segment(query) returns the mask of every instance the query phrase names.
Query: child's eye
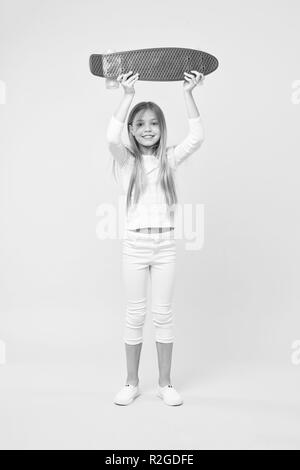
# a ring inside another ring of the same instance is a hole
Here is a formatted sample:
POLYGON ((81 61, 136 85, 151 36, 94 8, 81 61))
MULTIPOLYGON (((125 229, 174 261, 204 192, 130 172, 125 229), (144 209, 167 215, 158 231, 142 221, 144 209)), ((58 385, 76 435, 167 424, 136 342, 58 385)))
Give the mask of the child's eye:
MULTIPOLYGON (((144 125, 141 123, 137 123, 137 127, 138 126, 144 125)), ((158 125, 158 122, 153 122, 154 125, 158 125)))

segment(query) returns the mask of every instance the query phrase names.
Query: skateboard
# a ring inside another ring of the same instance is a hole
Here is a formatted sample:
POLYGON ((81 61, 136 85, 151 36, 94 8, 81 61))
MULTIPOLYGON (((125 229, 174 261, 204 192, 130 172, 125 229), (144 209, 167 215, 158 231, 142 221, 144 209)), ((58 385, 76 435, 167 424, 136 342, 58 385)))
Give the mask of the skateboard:
POLYGON ((184 80, 184 72, 189 72, 192 70, 197 70, 206 76, 216 70, 219 64, 216 57, 208 53, 195 49, 172 47, 164 47, 160 48, 152 48, 122 51, 103 54, 91 54, 89 60, 91 74, 111 80, 116 80, 119 75, 131 71, 135 74, 139 71, 139 80, 150 81, 175 81, 184 80))

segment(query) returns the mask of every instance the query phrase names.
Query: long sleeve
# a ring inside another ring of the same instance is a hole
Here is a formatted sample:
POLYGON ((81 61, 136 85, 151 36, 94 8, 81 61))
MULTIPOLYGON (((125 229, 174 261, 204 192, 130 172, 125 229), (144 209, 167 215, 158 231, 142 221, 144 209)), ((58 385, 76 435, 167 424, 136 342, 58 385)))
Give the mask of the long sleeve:
POLYGON ((122 143, 121 136, 124 124, 125 123, 120 121, 112 114, 107 130, 106 136, 108 143, 108 147, 111 153, 114 158, 119 164, 121 167, 125 164, 129 157, 128 152, 124 144, 122 143))
POLYGON ((174 162, 176 168, 179 165, 184 161, 198 149, 202 144, 204 140, 204 129, 202 121, 201 116, 197 116, 196 118, 188 118, 189 126, 189 132, 186 138, 179 144, 174 147, 174 162))

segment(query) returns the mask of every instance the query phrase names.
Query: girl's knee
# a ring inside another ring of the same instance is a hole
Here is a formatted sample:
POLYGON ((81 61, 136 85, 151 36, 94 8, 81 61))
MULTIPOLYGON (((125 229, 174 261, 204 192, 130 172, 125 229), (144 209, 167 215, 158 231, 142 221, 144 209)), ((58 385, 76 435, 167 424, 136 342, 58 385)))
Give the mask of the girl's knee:
POLYGON ((158 327, 162 326, 171 325, 173 321, 173 311, 171 305, 172 304, 164 304, 166 305, 154 306, 152 308, 152 316, 154 325, 158 327))
POLYGON ((126 322, 128 326, 139 327, 143 326, 145 322, 146 312, 146 299, 140 299, 142 300, 132 301, 128 302, 126 312, 126 322))

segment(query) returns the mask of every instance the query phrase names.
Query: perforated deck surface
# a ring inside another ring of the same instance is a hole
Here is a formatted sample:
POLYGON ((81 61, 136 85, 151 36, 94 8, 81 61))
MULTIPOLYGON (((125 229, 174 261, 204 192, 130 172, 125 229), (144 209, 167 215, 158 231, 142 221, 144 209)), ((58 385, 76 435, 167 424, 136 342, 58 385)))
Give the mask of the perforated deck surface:
POLYGON ((207 75, 216 70, 218 66, 218 60, 212 55, 205 52, 193 49, 169 47, 171 48, 155 48, 141 49, 129 51, 122 51, 106 54, 92 54, 90 57, 90 71, 95 75, 108 78, 115 79, 122 73, 126 73, 132 70, 134 74, 139 72, 139 80, 154 81, 173 81, 184 80, 184 72, 189 72, 194 69, 207 75))

